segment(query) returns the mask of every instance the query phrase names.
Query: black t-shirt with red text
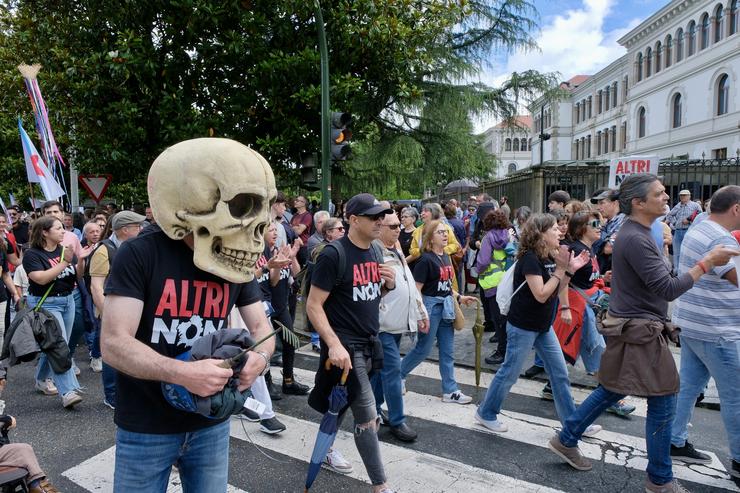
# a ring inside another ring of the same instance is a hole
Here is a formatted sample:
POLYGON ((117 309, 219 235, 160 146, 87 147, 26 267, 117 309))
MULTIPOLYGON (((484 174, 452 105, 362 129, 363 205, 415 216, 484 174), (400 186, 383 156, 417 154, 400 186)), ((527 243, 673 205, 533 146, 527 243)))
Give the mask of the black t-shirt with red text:
POLYGON ((436 297, 444 297, 452 294, 452 286, 454 271, 450 258, 447 254, 443 254, 441 257, 432 252, 424 252, 415 264, 413 269, 413 273, 415 281, 423 284, 421 291, 422 295, 436 297))
MULTIPOLYGON (((195 341, 204 335, 226 327, 227 318, 233 306, 245 306, 263 300, 256 279, 246 284, 231 283, 196 267, 193 262, 193 252, 184 242, 168 238, 158 226, 150 226, 137 237, 123 243, 115 256, 105 288, 105 294, 134 298, 144 302, 140 322, 135 337, 158 353, 173 358, 189 350, 195 341)), ((217 424, 223 421, 206 418, 198 414, 177 410, 165 401, 159 381, 142 380, 117 372, 117 402, 114 421, 121 428, 133 432, 159 434, 184 433, 217 424)))
MULTIPOLYGON (((43 249, 31 248, 25 252, 22 263, 27 274, 37 271, 43 271, 48 270, 60 263, 63 248, 60 244, 55 251, 50 252, 43 249)), ((61 294, 71 294, 76 285, 76 269, 77 257, 73 256, 72 262, 57 276, 51 289, 48 295, 53 296, 61 294)), ((33 281, 29 278, 29 294, 36 296, 43 296, 49 287, 49 284, 41 285, 33 281)))
POLYGON ((346 259, 345 272, 341 274, 341 282, 337 284, 339 258, 337 250, 329 246, 324 247, 317 259, 311 279, 312 285, 330 293, 323 307, 331 327, 344 344, 366 344, 371 336, 377 336, 379 329, 379 309, 381 298, 381 279, 377 260, 374 256, 372 248, 366 249, 360 248, 351 242, 348 235, 338 240, 344 248, 346 259))

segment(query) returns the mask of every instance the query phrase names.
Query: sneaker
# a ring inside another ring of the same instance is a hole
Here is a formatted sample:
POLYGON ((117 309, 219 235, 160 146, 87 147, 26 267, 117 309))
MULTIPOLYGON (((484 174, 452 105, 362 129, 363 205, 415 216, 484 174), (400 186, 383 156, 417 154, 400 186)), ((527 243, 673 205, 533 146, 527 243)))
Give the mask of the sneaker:
POLYGON ((265 376, 265 380, 267 388, 268 388, 268 392, 272 401, 277 401, 282 399, 282 396, 273 383, 269 371, 265 376))
POLYGON ((313 352, 320 353, 321 351, 320 345, 318 344, 312 344, 312 348, 311 348, 313 352))
POLYGON ((474 416, 475 420, 481 425, 491 431, 499 433, 503 433, 508 431, 508 426, 498 420, 486 420, 483 418, 476 412, 474 416))
POLYGON ((544 387, 541 392, 540 395, 542 399, 552 401, 554 400, 552 389, 552 388, 549 381, 544 387))
POLYGON ((677 459, 687 463, 702 464, 709 464, 712 462, 712 458, 707 454, 697 451, 692 444, 686 441, 684 447, 677 447, 671 444, 670 451, 670 455, 672 459, 677 459))
POLYGON ((443 394, 442 398, 442 402, 448 403, 467 404, 472 403, 472 397, 465 395, 461 391, 457 390, 457 391, 447 394, 443 394))
POLYGON ((380 419, 380 424, 386 426, 390 426, 390 422, 388 413, 385 409, 380 409, 377 414, 380 419))
POLYGON ((406 395, 407 391, 406 386, 406 379, 401 379, 401 391, 402 395, 406 395))
POLYGON ((582 436, 589 437, 593 437, 599 433, 603 429, 602 426, 596 424, 592 424, 587 427, 582 434, 582 436))
POLYGON ((609 412, 620 416, 625 417, 634 412, 636 408, 634 405, 630 404, 623 400, 620 400, 615 404, 607 408, 607 412, 609 412))
POLYGON ((496 343, 498 342, 498 338, 497 335, 494 335, 490 337, 489 340, 490 343, 496 343))
POLYGON ((337 449, 331 449, 327 455, 324 460, 323 465, 329 469, 340 474, 345 474, 345 475, 353 473, 353 468, 351 464, 347 461, 337 449))
POLYGON ((62 403, 64 408, 71 409, 77 404, 78 404, 82 401, 82 397, 75 391, 71 391, 62 396, 62 403))
POLYGON ((98 373, 102 372, 102 358, 91 358, 90 363, 90 367, 92 371, 98 373))
POLYGON ((391 434, 399 440, 405 442, 411 442, 415 441, 417 437, 417 433, 412 429, 404 422, 399 425, 395 426, 390 426, 391 434))
POLYGON ((533 365, 524 372, 524 376, 527 378, 532 378, 539 374, 539 373, 544 372, 544 368, 536 365, 533 365))
POLYGON ((267 419, 262 419, 260 422, 260 431, 267 434, 272 435, 277 434, 285 430, 286 426, 275 417, 267 419))
POLYGON ((662 485, 658 485, 654 483, 648 478, 645 482, 645 491, 648 493, 688 493, 690 492, 675 480, 675 479, 668 483, 662 485))
POLYGON ((548 443, 548 448, 553 452, 564 460, 571 466, 576 469, 582 471, 587 471, 592 469, 592 465, 591 462, 581 455, 580 451, 577 446, 575 447, 567 447, 561 443, 558 435, 554 435, 548 443))
POLYGON ((504 362, 505 358, 504 354, 499 352, 498 350, 491 355, 490 356, 485 358, 485 362, 488 364, 494 365, 498 365, 504 362))
POLYGON ((243 408, 241 413, 236 415, 239 418, 251 422, 260 422, 261 420, 260 416, 255 412, 247 408, 243 408))
POLYGON ((113 410, 115 410, 115 406, 108 398, 104 398, 103 400, 103 404, 113 410))
POLYGON ((48 478, 43 478, 45 479, 41 479, 37 485, 29 488, 29 493, 62 493, 58 489, 49 482, 48 478))
POLYGON ((35 387, 36 391, 48 396, 56 395, 58 394, 58 390, 51 379, 47 379, 43 381, 35 381, 35 387))
POLYGON ((282 386, 282 393, 286 395, 307 395, 309 391, 309 386, 299 383, 294 379, 289 383, 285 383, 284 379, 282 386))

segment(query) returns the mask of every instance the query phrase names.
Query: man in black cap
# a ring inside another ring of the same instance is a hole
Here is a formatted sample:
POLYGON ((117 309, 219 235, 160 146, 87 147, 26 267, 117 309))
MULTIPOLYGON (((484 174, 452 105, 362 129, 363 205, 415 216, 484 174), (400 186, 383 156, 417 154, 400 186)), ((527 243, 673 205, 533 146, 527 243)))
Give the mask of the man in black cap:
MULTIPOLYGON (((372 242, 380 237, 382 219, 393 210, 379 203, 371 194, 364 193, 352 197, 345 206, 345 213, 350 229, 346 236, 327 245, 318 257, 311 279, 311 288, 307 302, 307 315, 322 338, 320 365, 316 378, 316 385, 309 398, 309 404, 320 412, 326 412, 327 397, 338 380, 340 369, 350 371, 347 383, 350 407, 353 413, 355 443, 369 475, 375 493, 392 492, 387 486, 377 438, 378 422, 373 391, 368 377, 371 372, 382 367, 382 347, 377 338, 379 331, 379 309, 382 291, 395 289, 395 278, 393 269, 382 264, 382 255, 372 242), (334 371, 324 370, 327 360, 335 367, 334 371)), ((349 473, 353 469, 334 451, 330 451, 326 460, 327 465, 336 472, 349 473)))

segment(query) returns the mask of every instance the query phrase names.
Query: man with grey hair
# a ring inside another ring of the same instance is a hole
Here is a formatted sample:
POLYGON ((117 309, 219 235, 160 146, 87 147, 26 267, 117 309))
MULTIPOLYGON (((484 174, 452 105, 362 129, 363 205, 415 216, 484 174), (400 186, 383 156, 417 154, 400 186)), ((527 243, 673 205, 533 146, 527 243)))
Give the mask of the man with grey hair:
POLYGON ((674 269, 678 270, 680 259, 680 254, 682 242, 693 220, 701 212, 701 207, 695 202, 691 201, 691 192, 686 189, 679 191, 679 203, 675 205, 667 215, 666 220, 670 226, 674 229, 673 248, 673 261, 674 269))
POLYGON ((316 212, 313 218, 316 232, 308 238, 308 253, 309 259, 314 248, 324 241, 323 229, 323 225, 326 220, 330 218, 329 212, 321 210, 316 212))

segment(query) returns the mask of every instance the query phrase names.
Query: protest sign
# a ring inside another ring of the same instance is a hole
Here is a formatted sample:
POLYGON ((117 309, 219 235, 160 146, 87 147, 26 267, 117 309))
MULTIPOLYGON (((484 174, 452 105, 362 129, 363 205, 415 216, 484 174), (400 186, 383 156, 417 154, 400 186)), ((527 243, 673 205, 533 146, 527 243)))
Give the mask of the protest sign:
POLYGON ((648 173, 658 175, 659 156, 628 156, 612 159, 611 161, 608 188, 619 188, 621 182, 631 174, 636 173, 648 173))

